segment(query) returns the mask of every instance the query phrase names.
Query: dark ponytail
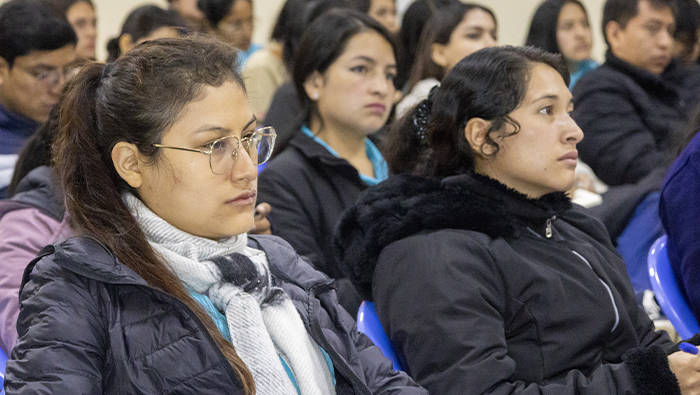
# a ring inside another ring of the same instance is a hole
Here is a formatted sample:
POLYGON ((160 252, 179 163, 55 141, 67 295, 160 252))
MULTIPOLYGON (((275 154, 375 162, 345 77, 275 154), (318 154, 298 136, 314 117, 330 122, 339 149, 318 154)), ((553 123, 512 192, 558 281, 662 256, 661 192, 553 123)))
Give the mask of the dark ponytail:
POLYGON ((151 144, 157 142, 186 104, 202 96, 205 85, 219 86, 226 81, 233 81, 243 86, 236 69, 235 49, 213 40, 196 38, 184 40, 159 40, 141 45, 110 65, 93 62, 85 67, 67 89, 59 115, 59 129, 53 150, 56 174, 64 193, 64 201, 75 234, 91 236, 106 245, 118 260, 134 270, 151 286, 173 295, 184 303, 201 319, 238 376, 241 386, 246 394, 254 394, 255 386, 251 374, 230 343, 224 339, 208 314, 189 294, 181 281, 166 265, 151 247, 141 229, 122 199, 122 194, 131 188, 118 176, 111 159, 111 150, 117 142, 124 141, 135 144, 143 155, 154 161, 158 160, 158 151, 151 144))

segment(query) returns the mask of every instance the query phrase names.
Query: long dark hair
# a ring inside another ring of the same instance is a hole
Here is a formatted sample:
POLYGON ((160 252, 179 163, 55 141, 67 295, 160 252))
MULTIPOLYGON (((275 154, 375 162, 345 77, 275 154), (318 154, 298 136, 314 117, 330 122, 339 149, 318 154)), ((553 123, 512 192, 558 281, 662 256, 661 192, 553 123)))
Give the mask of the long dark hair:
POLYGON ((108 55, 107 62, 114 62, 121 54, 121 50, 119 46, 119 38, 126 34, 130 35, 134 43, 158 29, 164 27, 171 27, 179 29, 182 33, 186 31, 186 25, 178 13, 172 10, 167 10, 154 5, 145 5, 137 8, 130 12, 123 24, 119 37, 110 39, 107 45, 107 49, 108 55))
MULTIPOLYGON (((343 9, 330 11, 319 17, 310 25, 302 38, 296 51, 293 72, 293 80, 299 100, 302 105, 303 123, 310 122, 312 115, 317 114, 315 103, 308 97, 303 85, 308 77, 315 72, 322 74, 328 69, 343 52, 351 38, 363 32, 374 31, 381 35, 389 43, 396 55, 396 46, 390 33, 378 22, 366 15, 355 10, 343 9)), ((295 127, 301 127, 301 123, 295 127)))
POLYGON ((442 80, 445 74, 444 68, 433 61, 432 54, 432 44, 438 44, 446 45, 449 43, 452 33, 468 13, 476 9, 481 10, 489 14, 493 19, 494 23, 498 23, 492 10, 484 6, 471 3, 463 3, 459 2, 454 4, 449 5, 437 10, 428 21, 423 29, 414 62, 408 82, 408 89, 409 91, 419 82, 424 79, 431 78, 442 80))
POLYGON ((225 340, 203 308, 193 300, 178 277, 165 265, 149 244, 144 234, 122 199, 122 194, 127 191, 136 192, 117 174, 111 158, 111 150, 119 142, 128 142, 137 146, 140 153, 154 163, 159 160, 160 149, 153 147, 174 122, 185 105, 203 96, 206 86, 221 86, 224 82, 233 81, 243 88, 243 83, 237 71, 238 63, 235 49, 217 40, 199 37, 183 39, 162 39, 144 43, 109 65, 93 62, 85 66, 68 87, 59 114, 59 129, 53 150, 56 175, 64 194, 65 207, 70 216, 70 224, 76 234, 91 236, 106 245, 118 260, 135 271, 151 286, 171 294, 186 304, 201 319, 237 374, 244 392, 248 394, 254 393, 254 384, 251 374, 230 343, 225 340))
POLYGON ((526 95, 531 70, 535 64, 542 63, 551 66, 561 75, 568 86, 569 72, 561 56, 547 53, 537 48, 504 46, 479 50, 463 59, 444 78, 440 87, 431 92, 430 96, 393 125, 387 138, 384 153, 390 169, 394 174, 409 173, 438 178, 464 173, 473 170, 475 153, 465 136, 464 129, 469 119, 478 117, 492 122, 486 137, 486 144, 494 148, 494 154, 499 149, 495 139, 504 135, 504 125, 513 125, 515 129, 510 135, 518 133, 520 125, 508 115, 519 106, 526 95))
POLYGON ((557 26, 559 15, 563 6, 569 3, 578 5, 583 11, 588 19, 588 14, 583 4, 578 0, 545 0, 537 9, 532 19, 526 41, 526 46, 533 46, 554 54, 561 54, 556 37, 557 33, 557 26))

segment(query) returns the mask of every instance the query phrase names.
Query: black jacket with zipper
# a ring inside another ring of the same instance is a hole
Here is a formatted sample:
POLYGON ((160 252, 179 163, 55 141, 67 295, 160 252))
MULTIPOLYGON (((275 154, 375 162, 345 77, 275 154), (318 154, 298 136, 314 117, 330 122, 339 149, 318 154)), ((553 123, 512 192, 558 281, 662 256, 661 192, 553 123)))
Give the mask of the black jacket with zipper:
POLYGON ((344 214, 334 241, 338 257, 348 276, 367 299, 373 297, 381 323, 407 362, 412 377, 434 394, 596 394, 680 394, 677 382, 668 365, 666 354, 674 346, 665 333, 657 333, 644 311, 638 306, 623 262, 610 242, 606 229, 558 192, 533 200, 489 178, 467 173, 440 181, 400 175, 366 191, 354 207, 344 214))
MULTIPOLYGON (((46 248, 29 266, 24 276, 18 325, 19 340, 7 364, 5 384, 8 395, 38 393, 75 394, 242 394, 233 370, 201 322, 191 310, 173 296, 148 286, 140 276, 119 261, 100 243, 90 238, 74 238, 46 248)), ((250 245, 267 253, 274 284, 284 289, 291 298, 312 338, 330 355, 335 371, 337 394, 427 394, 402 372, 393 372, 391 364, 367 338, 356 331, 354 320, 338 305, 331 279, 312 269, 287 243, 273 236, 250 236, 250 245)))

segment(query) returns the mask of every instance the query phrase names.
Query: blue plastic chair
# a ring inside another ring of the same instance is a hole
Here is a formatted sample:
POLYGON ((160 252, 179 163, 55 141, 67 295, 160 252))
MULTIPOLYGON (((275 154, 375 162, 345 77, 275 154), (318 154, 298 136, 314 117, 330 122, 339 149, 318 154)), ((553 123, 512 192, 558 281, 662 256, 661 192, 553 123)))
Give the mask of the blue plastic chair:
POLYGON ((380 348, 384 356, 392 361, 394 370, 408 371, 397 355, 395 347, 386 334, 378 318, 374 303, 369 301, 363 301, 358 311, 357 320, 357 328, 359 332, 363 333, 370 338, 375 345, 380 348))
POLYGON ((0 395, 4 395, 5 394, 4 387, 4 379, 5 373, 6 363, 8 359, 6 355, 4 353, 2 349, 0 349, 0 395))
POLYGON ((678 333, 683 339, 689 339, 700 331, 700 327, 689 306, 682 292, 677 283, 676 278, 669 261, 666 248, 667 236, 664 235, 655 241, 650 250, 647 261, 652 288, 662 310, 678 333))

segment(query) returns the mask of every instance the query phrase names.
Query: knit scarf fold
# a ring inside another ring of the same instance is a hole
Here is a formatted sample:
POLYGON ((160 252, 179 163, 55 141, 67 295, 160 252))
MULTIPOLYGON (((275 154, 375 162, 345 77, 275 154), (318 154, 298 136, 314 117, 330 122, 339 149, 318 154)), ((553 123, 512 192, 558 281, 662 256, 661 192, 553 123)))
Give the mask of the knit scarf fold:
POLYGON ((262 395, 308 395, 335 394, 333 378, 322 352, 307 332, 296 308, 283 290, 273 286, 266 256, 263 252, 247 246, 247 237, 245 233, 225 240, 215 241, 191 235, 174 227, 156 215, 135 196, 128 193, 122 198, 141 227, 154 250, 159 253, 171 270, 193 291, 208 297, 216 308, 225 316, 233 345, 238 354, 251 372, 256 386, 256 393, 262 395), (294 375, 299 391, 287 374, 280 358, 286 361, 294 375))

